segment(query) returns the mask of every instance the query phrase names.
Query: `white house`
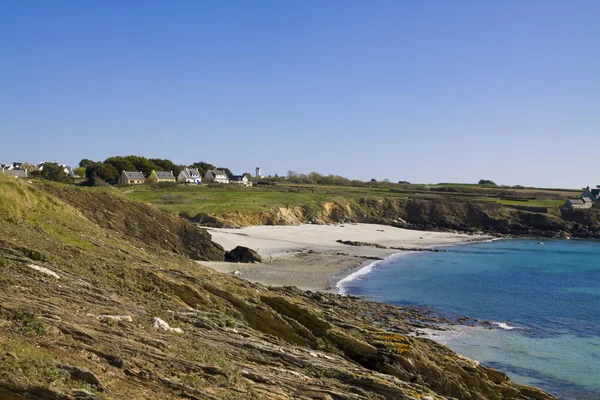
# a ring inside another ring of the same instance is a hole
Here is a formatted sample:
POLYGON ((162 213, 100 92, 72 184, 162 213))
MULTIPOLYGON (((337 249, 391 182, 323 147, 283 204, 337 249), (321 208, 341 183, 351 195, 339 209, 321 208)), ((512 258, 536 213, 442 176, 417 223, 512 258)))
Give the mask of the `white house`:
POLYGON ((198 170, 197 169, 189 168, 184 168, 180 173, 177 178, 177 182, 188 184, 192 184, 201 185, 202 181, 202 179, 198 170))
POLYGON ((249 181, 246 175, 235 175, 231 177, 230 182, 230 183, 234 184, 238 184, 251 187, 252 186, 252 182, 249 181))
POLYGON ((229 179, 227 175, 224 171, 220 170, 207 170, 204 177, 204 182, 208 183, 209 182, 213 182, 227 184, 229 183, 229 179))

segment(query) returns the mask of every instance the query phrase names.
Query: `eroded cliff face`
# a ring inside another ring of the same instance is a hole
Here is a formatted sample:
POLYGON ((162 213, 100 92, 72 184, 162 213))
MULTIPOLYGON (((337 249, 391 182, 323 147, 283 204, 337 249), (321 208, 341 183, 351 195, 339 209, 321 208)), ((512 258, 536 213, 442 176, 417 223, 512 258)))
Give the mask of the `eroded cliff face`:
MULTIPOLYGON (((167 236, 154 236, 147 242, 122 230, 124 226, 142 230, 171 230, 179 225, 161 226, 162 217, 147 209, 145 216, 133 213, 128 217, 142 219, 125 223, 109 216, 109 212, 128 209, 127 201, 108 192, 98 197, 98 191, 0 179, 0 317, 0 399, 181 399, 469 399, 554 399, 538 389, 513 383, 502 372, 479 365, 434 342, 408 336, 417 319, 427 324, 428 319, 413 309, 366 302, 355 298, 303 292, 290 288, 271 289, 210 270, 190 261, 185 251, 173 251, 174 238, 164 248, 156 243, 167 236), (109 203, 111 210, 100 210, 109 203)), ((327 215, 343 215, 351 210, 328 205, 327 215)))
POLYGON ((318 207, 275 207, 271 210, 258 213, 235 213, 219 215, 198 215, 191 220, 214 227, 242 227, 256 225, 294 225, 306 223, 316 223, 320 224, 356 222, 382 224, 412 229, 435 230, 448 230, 472 233, 477 232, 506 235, 555 237, 566 236, 600 238, 600 209, 582 210, 551 210, 547 212, 534 212, 510 208, 494 202, 479 202, 451 201, 443 199, 404 199, 364 198, 357 201, 345 201, 327 202, 318 207))

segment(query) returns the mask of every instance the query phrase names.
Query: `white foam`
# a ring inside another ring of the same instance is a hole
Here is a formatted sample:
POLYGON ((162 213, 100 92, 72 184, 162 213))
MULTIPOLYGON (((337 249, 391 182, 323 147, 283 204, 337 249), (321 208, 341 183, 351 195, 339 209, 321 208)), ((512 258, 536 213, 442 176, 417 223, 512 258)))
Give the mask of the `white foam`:
POLYGON ((511 326, 504 322, 494 322, 492 323, 502 329, 507 330, 511 330, 518 329, 518 328, 511 326))
POLYGON ((336 286, 338 294, 346 294, 345 285, 350 282, 356 280, 365 275, 370 273, 374 268, 375 266, 384 261, 388 261, 394 258, 398 258, 401 256, 407 255, 409 252, 405 251, 403 252, 395 253, 388 257, 383 260, 378 260, 363 267, 349 275, 337 282, 336 286))
POLYGON ((345 285, 349 282, 356 280, 361 277, 371 272, 376 264, 381 261, 377 261, 372 263, 371 263, 356 271, 337 282, 336 287, 338 290, 338 294, 346 294, 345 285))

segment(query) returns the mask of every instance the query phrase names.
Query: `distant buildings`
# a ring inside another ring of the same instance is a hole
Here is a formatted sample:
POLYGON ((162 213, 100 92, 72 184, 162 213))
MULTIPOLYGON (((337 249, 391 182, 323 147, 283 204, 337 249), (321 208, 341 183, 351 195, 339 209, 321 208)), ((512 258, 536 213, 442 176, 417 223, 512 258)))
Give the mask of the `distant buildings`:
POLYGON ((171 171, 155 171, 153 170, 149 176, 147 180, 148 182, 153 183, 159 183, 170 182, 175 183, 176 179, 171 171))
POLYGON ((188 184, 194 184, 199 185, 202 183, 202 179, 198 170, 193 168, 184 168, 180 173, 177 178, 177 182, 188 184))
POLYGON ((27 178, 27 170, 23 169, 15 168, 11 169, 8 169, 4 170, 3 168, 2 172, 8 175, 11 175, 17 178, 27 178))
POLYGON ((119 177, 118 184, 121 186, 134 185, 141 184, 145 183, 146 179, 142 172, 132 171, 122 171, 119 177))
POLYGON ((252 186, 252 181, 251 183, 246 175, 235 175, 231 177, 230 182, 230 183, 234 184, 238 184, 246 186, 252 186))
POLYGON ((565 207, 572 209, 588 209, 594 207, 600 207, 600 184, 594 189, 590 189, 590 186, 586 187, 580 197, 576 199, 568 199, 566 203, 565 202, 565 207))
POLYGON ((212 182, 224 184, 228 184, 229 182, 229 178, 225 172, 221 170, 218 170, 214 169, 212 170, 207 170, 203 178, 204 182, 208 183, 212 182))

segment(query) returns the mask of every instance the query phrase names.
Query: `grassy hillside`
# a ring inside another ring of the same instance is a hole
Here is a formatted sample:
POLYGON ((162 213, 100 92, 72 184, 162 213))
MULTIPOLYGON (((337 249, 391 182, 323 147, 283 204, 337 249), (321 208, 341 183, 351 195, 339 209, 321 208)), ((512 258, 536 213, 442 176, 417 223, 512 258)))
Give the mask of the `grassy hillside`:
POLYGON ((144 185, 122 189, 125 196, 154 206, 169 213, 182 216, 208 226, 237 227, 253 225, 294 224, 312 222, 317 223, 362 222, 377 223, 417 229, 454 230, 469 232, 480 232, 515 235, 600 237, 600 220, 599 209, 567 212, 561 208, 567 198, 577 196, 578 192, 544 189, 522 189, 449 184, 441 185, 375 185, 371 187, 279 184, 273 186, 246 188, 231 186, 181 186, 161 187, 144 185))
POLYGON ((205 213, 217 215, 232 212, 260 212, 278 206, 292 207, 299 206, 316 206, 328 201, 335 201, 336 197, 352 200, 367 197, 373 197, 389 199, 405 198, 426 199, 448 199, 458 201, 492 202, 530 206, 558 207, 564 204, 567 198, 579 196, 580 192, 574 191, 539 189, 518 189, 449 184, 445 185, 399 185, 364 187, 341 186, 278 184, 274 186, 261 186, 250 188, 237 187, 232 185, 224 186, 205 185, 201 186, 184 186, 180 185, 163 187, 145 185, 121 189, 123 193, 132 198, 155 205, 160 209, 177 214, 185 213, 191 216, 201 213, 205 213))
POLYGON ((0 360, 0 399, 357 399, 442 399, 452 397, 466 399, 552 399, 538 389, 514 384, 501 372, 474 363, 433 342, 407 336, 415 320, 428 321, 413 309, 404 309, 331 295, 306 293, 290 288, 269 289, 206 269, 189 259, 183 239, 159 245, 161 235, 145 240, 142 232, 172 231, 176 218, 126 199, 111 190, 67 187, 0 177, 0 360), (122 226, 140 228, 130 235, 122 226), (160 318, 170 326, 163 326, 153 318, 160 318), (131 206, 138 206, 141 211, 133 213, 131 206), (123 226, 122 218, 134 219, 123 226))

